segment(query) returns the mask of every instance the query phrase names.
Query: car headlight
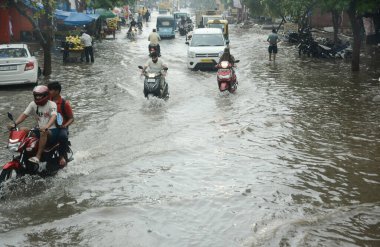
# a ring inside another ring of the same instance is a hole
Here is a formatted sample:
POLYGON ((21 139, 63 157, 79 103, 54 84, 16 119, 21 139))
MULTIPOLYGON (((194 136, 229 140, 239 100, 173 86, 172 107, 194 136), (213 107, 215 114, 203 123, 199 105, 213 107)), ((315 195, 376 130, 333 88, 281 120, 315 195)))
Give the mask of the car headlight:
POLYGON ((188 57, 191 58, 195 58, 195 52, 191 51, 188 52, 188 57))

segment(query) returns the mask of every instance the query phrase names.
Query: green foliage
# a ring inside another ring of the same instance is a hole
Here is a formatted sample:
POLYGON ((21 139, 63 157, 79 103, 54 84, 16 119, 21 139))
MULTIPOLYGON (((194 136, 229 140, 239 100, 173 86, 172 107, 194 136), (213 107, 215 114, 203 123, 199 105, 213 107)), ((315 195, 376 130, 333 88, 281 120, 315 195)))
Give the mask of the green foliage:
POLYGON ((134 5, 136 1, 134 0, 95 0, 90 2, 93 3, 89 6, 96 8, 103 8, 107 9, 111 8, 111 9, 115 7, 119 7, 127 5, 134 5))

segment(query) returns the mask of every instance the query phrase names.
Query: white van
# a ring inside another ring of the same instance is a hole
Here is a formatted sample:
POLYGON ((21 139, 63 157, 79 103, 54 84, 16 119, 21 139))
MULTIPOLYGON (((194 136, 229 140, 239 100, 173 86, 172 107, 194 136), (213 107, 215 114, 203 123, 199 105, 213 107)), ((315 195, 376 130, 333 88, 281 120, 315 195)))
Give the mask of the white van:
POLYGON ((225 40, 221 29, 217 28, 201 28, 193 31, 193 33, 190 41, 185 43, 188 44, 187 61, 187 67, 194 70, 203 69, 215 69, 215 65, 219 62, 219 57, 223 54, 224 48, 228 45, 228 41, 225 40))

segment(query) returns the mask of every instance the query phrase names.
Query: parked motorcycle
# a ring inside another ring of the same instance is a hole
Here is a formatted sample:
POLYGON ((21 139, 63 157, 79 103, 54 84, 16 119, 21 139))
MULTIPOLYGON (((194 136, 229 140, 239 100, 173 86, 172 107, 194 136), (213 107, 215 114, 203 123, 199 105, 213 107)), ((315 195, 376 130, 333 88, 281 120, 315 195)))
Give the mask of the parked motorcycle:
MULTIPOLYGON (((167 100, 169 97, 169 92, 168 85, 162 73, 162 72, 153 73, 145 71, 144 74, 145 78, 144 83, 144 96, 148 99, 152 97, 156 97, 167 100), (163 88, 162 90, 160 86, 162 79, 164 84, 163 88)), ((143 70, 143 66, 138 66, 138 68, 143 70)), ((163 70, 168 71, 168 67, 163 70)))
MULTIPOLYGON (((8 118, 14 122, 14 126, 9 133, 9 139, 7 147, 10 151, 14 153, 12 160, 4 165, 0 174, 0 185, 5 181, 14 177, 20 177, 28 174, 31 175, 39 175, 43 177, 55 175, 62 166, 59 165, 59 143, 54 144, 46 147, 43 153, 39 164, 34 163, 29 161, 29 158, 34 157, 37 152, 39 139, 32 134, 37 128, 33 128, 27 132, 23 130, 19 130, 16 125, 13 117, 11 113, 8 113, 8 118)), ((67 163, 73 160, 73 151, 68 147, 67 154, 67 163)))
MULTIPOLYGON (((218 68, 217 75, 217 79, 219 90, 222 92, 227 90, 231 93, 233 93, 236 91, 238 82, 237 83, 237 78, 232 64, 227 61, 222 61, 214 67, 218 68)), ((239 63, 239 60, 236 60, 235 63, 239 63)))

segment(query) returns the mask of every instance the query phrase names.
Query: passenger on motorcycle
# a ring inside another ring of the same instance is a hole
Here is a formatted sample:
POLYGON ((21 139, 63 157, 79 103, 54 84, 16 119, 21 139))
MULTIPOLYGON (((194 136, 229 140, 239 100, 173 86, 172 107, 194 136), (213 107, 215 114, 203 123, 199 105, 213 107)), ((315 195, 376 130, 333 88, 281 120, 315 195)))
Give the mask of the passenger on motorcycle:
POLYGON ((155 73, 159 73, 160 71, 162 75, 161 76, 160 87, 163 91, 165 83, 164 82, 164 78, 165 74, 164 69, 167 68, 167 67, 162 60, 158 58, 157 53, 152 53, 151 55, 151 59, 148 60, 144 66, 142 71, 142 75, 146 72, 144 71, 155 73))
POLYGON ((153 29, 148 38, 148 41, 150 41, 150 43, 148 47, 149 52, 149 54, 152 47, 156 47, 156 52, 158 56, 161 56, 160 49, 159 40, 160 42, 161 38, 157 32, 156 33, 156 29, 153 29))
MULTIPOLYGON (((39 129, 34 133, 39 139, 39 145, 37 153, 35 157, 31 157, 28 161, 35 163, 39 163, 44 149, 47 143, 54 144, 58 142, 59 129, 57 129, 55 124, 57 116, 57 106, 55 102, 49 100, 49 92, 47 87, 40 85, 41 86, 36 86, 33 90, 34 101, 31 102, 23 113, 16 119, 15 124, 17 125, 21 123, 30 116, 35 115, 37 119, 39 129)), ((15 127, 13 123, 8 125, 9 130, 15 127)), ((24 128, 24 130, 30 131, 29 130, 24 128)))
POLYGON ((69 136, 68 127, 73 123, 74 119, 73 113, 70 102, 61 97, 60 93, 62 88, 60 82, 52 82, 48 84, 50 100, 56 103, 57 107, 57 112, 62 116, 63 120, 62 124, 60 126, 56 126, 59 128, 59 133, 58 140, 60 144, 59 149, 59 165, 64 167, 67 163, 67 152, 69 148, 68 134, 69 136))

